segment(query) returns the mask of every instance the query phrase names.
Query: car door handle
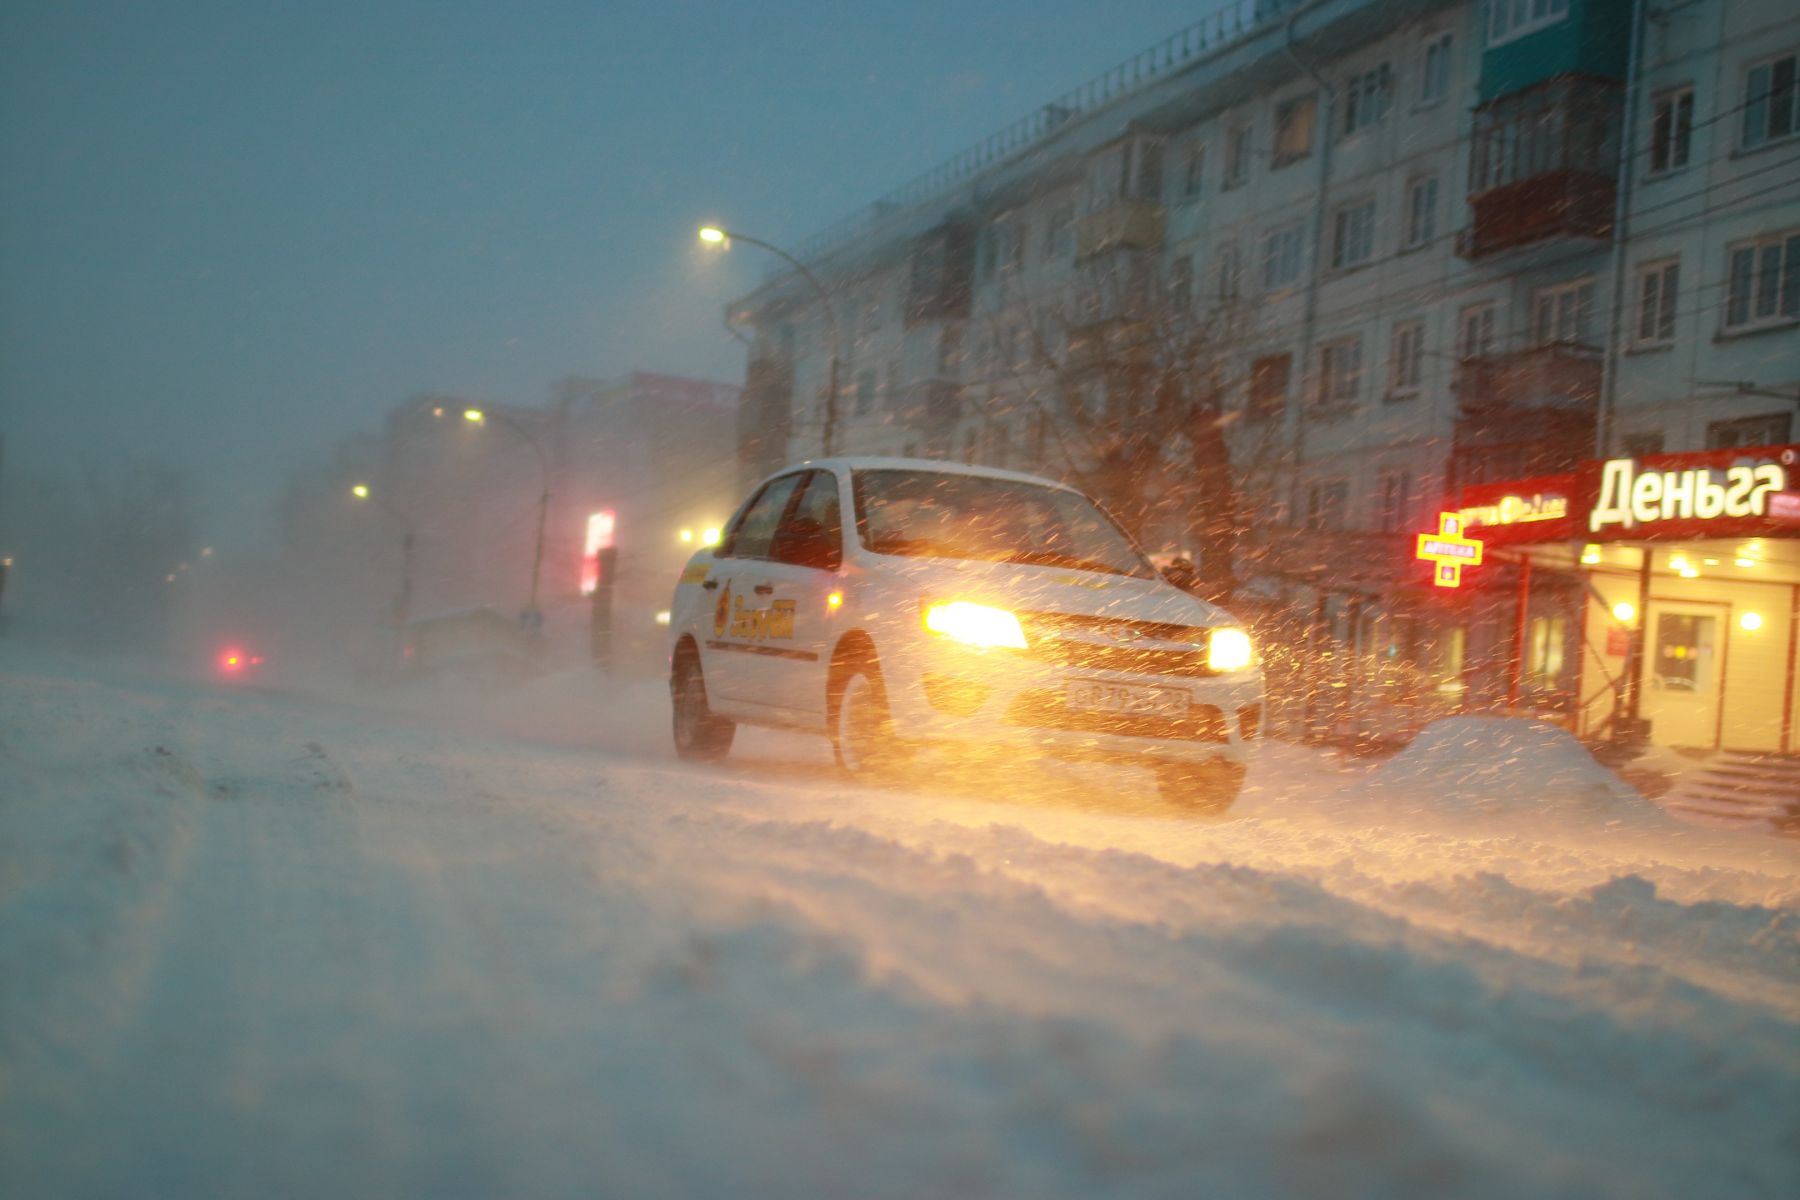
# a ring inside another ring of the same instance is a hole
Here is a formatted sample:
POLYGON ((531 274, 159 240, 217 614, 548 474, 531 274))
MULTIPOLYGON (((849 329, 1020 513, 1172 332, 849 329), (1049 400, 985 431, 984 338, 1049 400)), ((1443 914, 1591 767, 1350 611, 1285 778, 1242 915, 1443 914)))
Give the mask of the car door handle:
POLYGON ((719 585, 718 579, 709 579, 702 582, 701 586, 706 590, 715 590, 719 585))
POLYGON ((761 584, 755 585, 753 589, 754 593, 758 595, 771 595, 774 589, 771 584, 761 584))

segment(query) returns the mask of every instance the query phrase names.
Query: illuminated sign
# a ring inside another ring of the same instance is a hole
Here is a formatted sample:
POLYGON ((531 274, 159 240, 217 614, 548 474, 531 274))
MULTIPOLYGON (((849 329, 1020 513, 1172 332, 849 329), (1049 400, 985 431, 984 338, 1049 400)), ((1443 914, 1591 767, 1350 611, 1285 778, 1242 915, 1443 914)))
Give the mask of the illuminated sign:
POLYGON ((1483 542, 1463 536, 1464 524, 1461 513, 1440 513, 1437 533, 1418 534, 1416 557, 1434 564, 1433 584, 1439 587, 1460 587, 1462 569, 1482 563, 1483 542))
POLYGON ((599 556, 601 551, 613 547, 616 527, 616 513, 612 510, 600 510, 589 515, 580 574, 580 595, 592 596, 597 589, 599 580, 599 556))
POLYGON ((1589 515, 1588 529, 1596 533, 1615 523, 1628 529, 1664 521, 1762 517, 1768 513, 1770 494, 1785 492, 1789 478, 1785 463, 1777 461, 1675 470, 1641 470, 1635 459, 1616 459, 1603 462, 1598 497, 1589 515))
POLYGON ((1466 526, 1494 527, 1563 520, 1569 516, 1570 502, 1567 495, 1553 493, 1534 492, 1528 495, 1506 494, 1487 504, 1464 508, 1459 512, 1466 526))

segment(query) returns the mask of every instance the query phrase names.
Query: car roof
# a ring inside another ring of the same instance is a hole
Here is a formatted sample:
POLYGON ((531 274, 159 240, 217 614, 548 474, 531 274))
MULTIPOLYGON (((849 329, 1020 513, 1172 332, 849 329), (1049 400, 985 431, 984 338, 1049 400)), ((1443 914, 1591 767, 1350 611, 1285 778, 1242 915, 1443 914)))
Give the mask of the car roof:
POLYGON ((801 468, 833 469, 840 472, 870 470, 906 470, 1009 480, 1071 491, 1080 490, 1062 482, 1026 473, 936 459, 872 456, 836 456, 828 458, 810 459, 783 468, 767 477, 771 479, 801 468))

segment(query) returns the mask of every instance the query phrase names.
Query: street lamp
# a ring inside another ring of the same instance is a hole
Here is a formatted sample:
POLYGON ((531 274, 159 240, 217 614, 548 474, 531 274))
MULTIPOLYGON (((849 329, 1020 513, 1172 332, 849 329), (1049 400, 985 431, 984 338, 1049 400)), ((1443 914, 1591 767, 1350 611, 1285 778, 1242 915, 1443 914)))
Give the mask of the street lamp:
POLYGON ((403 627, 409 618, 413 581, 413 567, 415 536, 410 520, 390 506, 365 483, 357 483, 350 488, 351 494, 357 501, 369 501, 401 526, 403 532, 402 543, 402 572, 400 588, 394 607, 394 622, 397 628, 403 627))
POLYGON ((478 408, 468 408, 463 413, 464 420, 473 425, 482 426, 492 420, 506 427, 525 441, 536 457, 540 468, 541 486, 538 505, 535 544, 529 598, 525 613, 526 622, 534 627, 542 623, 538 605, 541 564, 544 550, 550 486, 550 470, 547 458, 537 440, 525 426, 503 413, 490 413, 478 408))
POLYGON ((702 242, 728 249, 733 240, 743 241, 776 255, 794 268, 815 291, 824 307, 830 329, 831 344, 828 375, 828 388, 822 434, 822 452, 825 457, 831 456, 834 450, 839 394, 840 345, 838 324, 829 293, 814 274, 800 261, 784 250, 768 242, 716 226, 704 226, 697 233, 702 242))

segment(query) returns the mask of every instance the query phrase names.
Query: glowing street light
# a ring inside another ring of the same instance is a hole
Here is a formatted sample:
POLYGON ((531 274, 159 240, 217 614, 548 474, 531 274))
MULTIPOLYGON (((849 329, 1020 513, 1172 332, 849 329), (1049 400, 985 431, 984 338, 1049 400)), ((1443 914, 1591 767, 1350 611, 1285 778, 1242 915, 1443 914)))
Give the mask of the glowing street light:
POLYGON ((1630 625, 1634 620, 1637 614, 1636 606, 1627 601, 1620 601, 1612 606, 1612 614, 1616 620, 1625 625, 1630 625))
POLYGON ((463 416, 466 422, 478 425, 484 423, 486 419, 486 415, 484 411, 478 408, 471 408, 464 411, 463 416))
POLYGON ((394 622, 397 629, 409 620, 412 589, 415 536, 411 521, 390 506, 365 483, 356 483, 350 489, 352 496, 359 501, 369 501, 402 527, 402 567, 400 588, 394 604, 394 622))
POLYGON ((369 487, 365 484, 358 483, 352 486, 351 491, 352 495, 358 499, 368 499, 371 495, 369 487))
POLYGON ((837 318, 828 291, 813 273, 799 260, 778 246, 754 237, 708 225, 698 229, 698 238, 706 244, 728 249, 733 240, 745 242, 774 254, 793 267, 818 295, 827 316, 831 340, 827 391, 822 434, 822 454, 827 457, 833 455, 837 421, 840 361, 840 342, 837 318))

